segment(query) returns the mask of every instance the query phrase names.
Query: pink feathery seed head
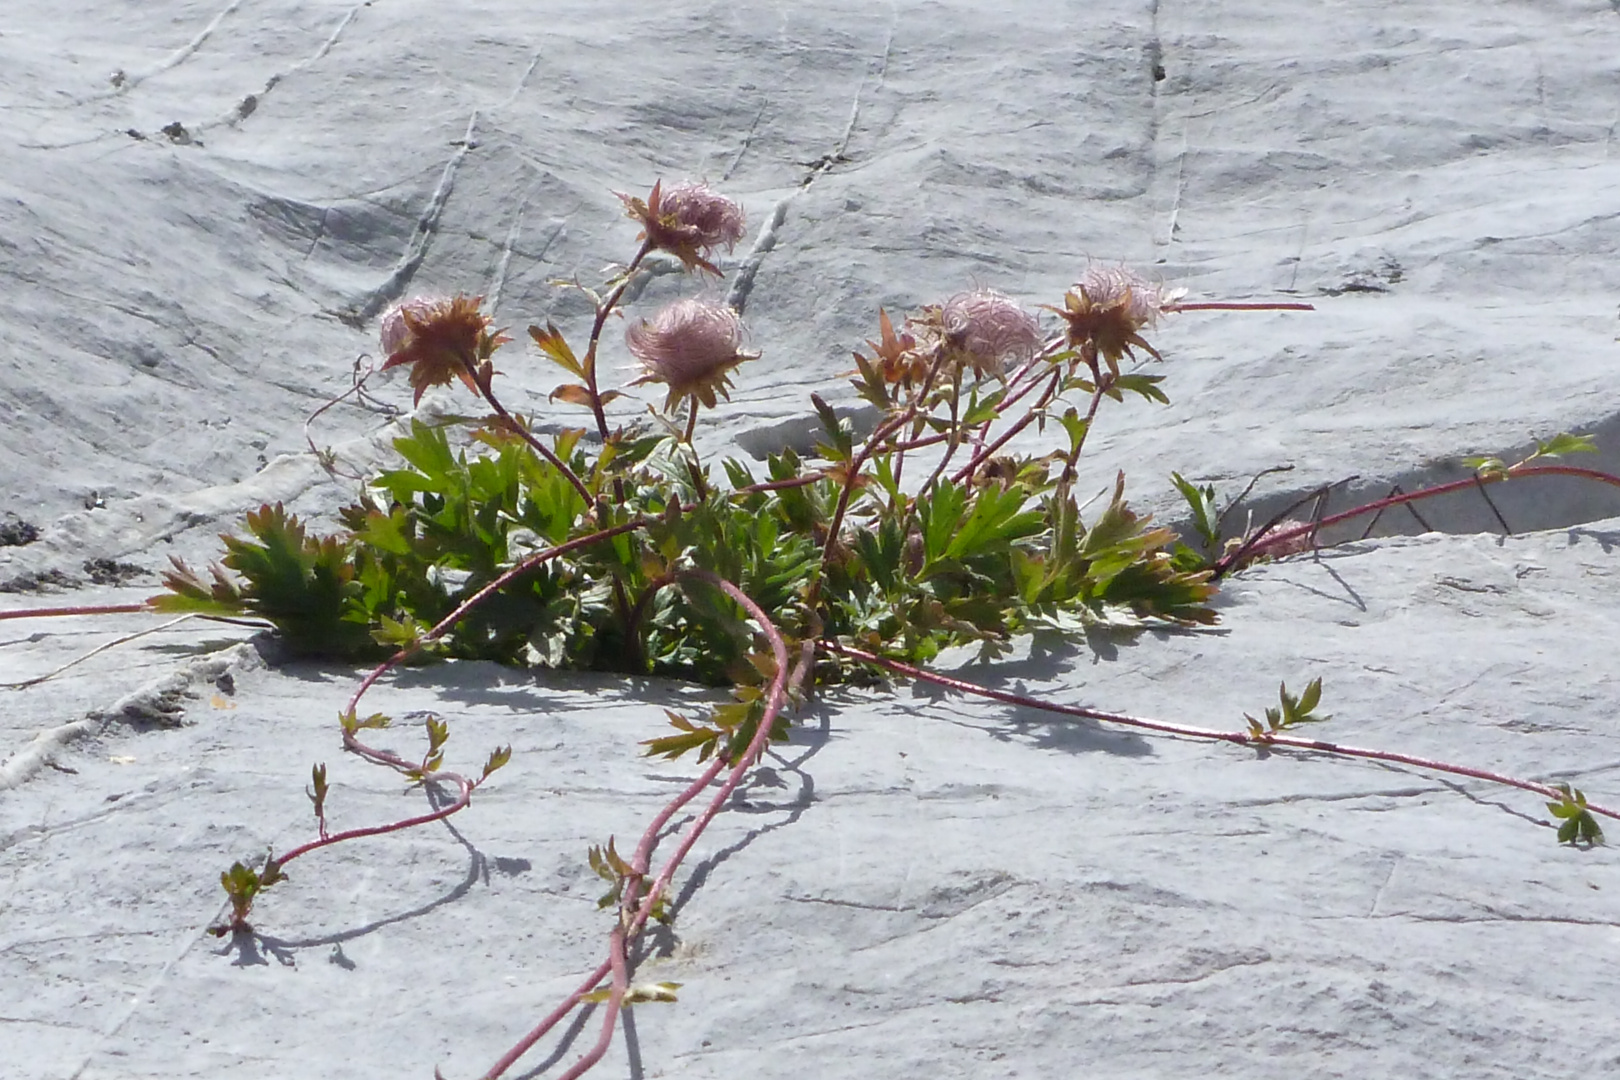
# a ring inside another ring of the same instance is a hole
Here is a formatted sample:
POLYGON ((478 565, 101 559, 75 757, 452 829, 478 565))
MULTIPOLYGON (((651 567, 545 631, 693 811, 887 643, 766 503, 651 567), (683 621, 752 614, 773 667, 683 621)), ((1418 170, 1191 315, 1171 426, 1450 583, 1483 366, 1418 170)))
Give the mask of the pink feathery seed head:
POLYGON ((755 355, 741 350, 743 327, 738 314, 726 304, 691 298, 674 302, 659 311, 652 319, 634 323, 626 330, 626 344, 644 371, 631 385, 660 381, 669 387, 667 407, 671 409, 684 397, 695 396, 710 408, 714 406, 716 393, 728 396, 730 370, 755 355))
POLYGON ((382 352, 386 356, 395 354, 404 349, 410 340, 412 333, 406 319, 407 311, 417 323, 428 321, 434 311, 449 306, 449 298, 437 297, 415 297, 408 300, 395 303, 382 315, 379 326, 379 341, 382 352))
POLYGON ((380 370, 385 371, 402 366, 409 367, 417 404, 427 389, 458 380, 475 393, 481 393, 479 379, 486 381, 495 373, 489 359, 494 351, 509 340, 502 332, 490 330, 490 318, 481 310, 482 298, 459 294, 453 298, 417 298, 394 305, 384 316, 379 327, 379 344, 388 355, 380 370))
POLYGON ((1184 294, 1184 290, 1167 290, 1122 265, 1092 265, 1074 287, 1093 307, 1108 309, 1117 309, 1126 320, 1138 328, 1153 325, 1165 306, 1184 294))
POLYGON ((725 244, 728 250, 743 236, 744 212, 739 204, 715 192, 704 183, 688 182, 672 186, 666 191, 660 181, 655 183, 646 199, 619 193, 627 214, 642 225, 641 236, 648 249, 664 251, 677 257, 687 270, 699 270, 719 275, 720 271, 709 259, 715 248, 725 244))
POLYGON ((693 239, 701 248, 713 248, 723 244, 730 250, 744 234, 745 216, 743 209, 738 203, 712 190, 705 182, 685 182, 674 186, 663 192, 659 207, 661 214, 674 217, 680 224, 694 233, 693 239))
POLYGON ((979 289, 951 296, 941 308, 941 323, 945 330, 963 350, 980 362, 974 366, 998 372, 1003 361, 1024 361, 1041 349, 1042 337, 1037 320, 1010 297, 991 289, 979 289))

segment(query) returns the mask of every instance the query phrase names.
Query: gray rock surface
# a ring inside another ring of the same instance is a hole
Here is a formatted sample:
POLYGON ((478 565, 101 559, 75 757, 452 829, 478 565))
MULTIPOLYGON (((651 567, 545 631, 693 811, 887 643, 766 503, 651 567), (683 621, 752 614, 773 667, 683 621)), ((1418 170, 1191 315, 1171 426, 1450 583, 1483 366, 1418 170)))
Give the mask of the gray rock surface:
MULTIPOLYGON (((1314 314, 1179 314, 1158 333, 1172 406, 1105 412, 1089 452, 1097 488, 1125 467, 1135 497, 1173 517, 1170 470, 1235 489, 1265 468, 1256 513, 1352 475, 1333 503, 1463 474, 1460 455, 1518 452, 1557 430, 1595 431, 1604 452, 1581 463, 1620 469, 1620 411, 1614 390, 1620 166, 1613 153, 1620 18, 1612 2, 1202 3, 593 4, 477 2, 51 4, 14 0, 0 18, 0 509, 41 534, 0 554, 0 608, 138 599, 170 552, 206 558, 244 509, 278 499, 318 517, 348 497, 307 452, 302 423, 372 358, 376 312, 414 292, 482 292, 506 326, 547 320, 582 336, 590 309, 551 279, 594 276, 633 249, 614 191, 703 176, 748 206, 751 236, 722 264, 761 351, 704 438, 711 452, 762 453, 803 426, 810 389, 853 405, 840 377, 883 306, 895 314, 977 283, 1050 304, 1091 260, 1124 260, 1201 299, 1306 299, 1314 314)), ((1620 873, 1610 851, 1558 848, 1535 797, 1404 769, 1147 737, 905 688, 827 696, 706 838, 681 886, 681 915, 642 975, 683 983, 679 1004, 639 1006, 601 1076, 1574 1077, 1614 1074, 1620 873)), ((468 768, 505 741, 517 754, 452 829, 435 827, 311 855, 265 898, 250 951, 208 937, 229 862, 307 839, 309 765, 329 762, 340 826, 420 812, 423 798, 339 753, 333 717, 354 683, 348 669, 264 665, 234 629, 180 623, 101 654, 44 684, 0 694, 0 1037, 7 1076, 113 1078, 279 1074, 475 1076, 597 963, 607 938, 585 847, 634 835, 691 768, 636 756, 683 687, 450 665, 409 672, 379 690, 378 709, 443 713, 468 768)), ((1620 802, 1614 639, 1620 496, 1587 485, 1508 484, 1496 490, 1512 538, 1473 495, 1423 508, 1437 534, 1369 541, 1244 572, 1224 592, 1222 628, 1025 655, 967 676, 1104 708, 1222 727, 1321 674, 1334 738, 1579 784, 1597 801, 1620 802)), ((0 683, 32 679, 153 619, 0 622, 0 683)), ((341 404, 315 420, 311 437, 351 468, 381 459, 387 410, 341 404)), ((502 353, 509 397, 547 423, 570 422, 532 348, 502 353)), ((695 289, 692 279, 660 272, 639 289, 633 313, 695 289)), ((384 402, 409 405, 398 378, 376 383, 384 402)))

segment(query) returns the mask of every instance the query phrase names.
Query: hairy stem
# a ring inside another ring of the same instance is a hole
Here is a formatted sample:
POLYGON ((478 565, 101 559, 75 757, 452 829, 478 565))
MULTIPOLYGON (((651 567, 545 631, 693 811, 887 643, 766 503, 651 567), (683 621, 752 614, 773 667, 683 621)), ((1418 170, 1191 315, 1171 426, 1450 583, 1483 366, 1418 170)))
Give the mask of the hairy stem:
POLYGON ((634 277, 642 262, 652 249, 652 242, 644 241, 622 274, 619 283, 597 306, 585 356, 582 365, 593 412, 601 438, 605 443, 610 436, 598 386, 597 371, 597 357, 600 339, 607 319, 634 277))
POLYGON ((1064 486, 1072 483, 1076 476, 1075 466, 1089 436, 1092 424, 1108 385, 1108 376, 1098 372, 1095 382, 1096 388, 1093 392, 1083 422, 1085 426, 1078 441, 1064 457, 1065 466, 1060 481, 1064 486))
POLYGON ((590 490, 578 475, 520 421, 509 412, 494 394, 492 387, 480 380, 481 395, 494 411, 507 429, 518 436, 564 476, 584 500, 588 513, 594 502, 590 490))
POLYGON ((947 437, 946 448, 940 460, 919 491, 919 498, 925 497, 934 490, 940 477, 948 466, 961 444, 961 434, 959 420, 960 393, 962 384, 962 372, 960 368, 955 371, 949 400, 950 412, 950 425, 946 433, 947 437))
MULTIPOLYGON (((992 457, 1003 446, 1031 423, 1052 400, 1061 381, 1061 371, 1055 371, 1040 400, 991 444, 978 449, 968 463, 953 476, 952 481, 959 484, 971 479, 979 466, 992 457)), ((1018 392, 1020 397, 1039 383, 1032 383, 1018 392)))
MULTIPOLYGON (((944 358, 942 350, 935 355, 919 391, 903 412, 878 426, 849 465, 824 543, 821 562, 823 567, 829 562, 852 494, 865 464, 886 439, 916 418, 931 392, 944 358)), ((822 578, 819 573, 812 584, 806 606, 814 610, 818 601, 822 578)))

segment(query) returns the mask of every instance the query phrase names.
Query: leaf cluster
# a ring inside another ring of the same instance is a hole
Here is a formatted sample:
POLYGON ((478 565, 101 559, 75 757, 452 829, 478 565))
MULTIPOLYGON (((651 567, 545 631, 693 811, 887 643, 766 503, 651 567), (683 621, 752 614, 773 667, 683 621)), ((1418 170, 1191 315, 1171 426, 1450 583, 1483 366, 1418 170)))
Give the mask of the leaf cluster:
MULTIPOLYGON (((557 435, 547 458, 537 454, 512 428, 521 418, 469 420, 470 438, 452 441, 450 426, 415 421, 394 443, 397 465, 377 473, 340 517, 343 529, 320 537, 278 503, 247 515, 244 536, 225 537, 227 556, 205 576, 177 562, 160 605, 170 610, 258 615, 270 621, 298 654, 358 659, 394 654, 486 659, 510 664, 655 673, 714 684, 746 684, 758 640, 735 601, 683 571, 699 567, 738 584, 792 640, 827 634, 909 661, 926 661, 951 645, 978 644, 991 656, 1014 634, 1156 619, 1187 625, 1215 621, 1207 601, 1215 590, 1206 568, 1125 501, 1123 474, 1095 519, 1084 521, 1069 477, 1090 423, 1068 407, 1056 426, 1068 439, 1045 457, 989 457, 965 475, 938 468, 921 491, 902 482, 911 441, 941 433, 952 446, 967 447, 995 422, 1007 388, 991 377, 960 371, 934 388, 892 385, 868 362, 897 418, 863 446, 819 396, 813 399, 825 431, 815 457, 804 460, 791 450, 769 457, 762 480, 735 459, 724 462, 725 484, 717 484, 676 432, 624 428, 588 447, 576 429, 557 435), (525 569, 441 627, 466 602, 521 565, 525 569), (592 536, 626 524, 635 528, 594 542, 592 536), (582 479, 588 500, 564 470, 582 479)), ((710 722, 656 742, 650 752, 716 751, 748 740, 748 719, 722 708, 710 722)), ((1035 375, 1053 374, 1047 414, 1064 384, 1097 391, 1060 353, 1035 375)), ((534 337, 553 359, 574 355, 553 326, 534 337)), ((1162 399, 1152 377, 1120 376, 1112 384, 1162 399)))
POLYGON ((1499 457, 1485 456, 1463 458, 1463 464, 1474 471, 1482 481, 1497 481, 1507 479, 1514 470, 1526 465, 1539 458, 1560 458, 1571 454, 1596 452, 1598 448, 1593 436, 1561 432, 1546 440, 1535 439, 1536 450, 1515 465, 1509 466, 1499 457))
MULTIPOLYGON (((610 837, 606 847, 594 845, 588 849, 588 863, 593 872, 609 886, 608 891, 598 898, 597 905, 600 910, 620 906, 623 902, 627 885, 633 882, 640 886, 645 880, 645 875, 638 872, 617 853, 614 838, 610 837)), ((665 895, 660 895, 655 901, 650 913, 651 917, 663 923, 669 923, 673 918, 665 895)))
POLYGON ((1587 801, 1583 793, 1565 781, 1554 786, 1561 792, 1562 797, 1559 801, 1547 803, 1548 811, 1561 821, 1557 834, 1558 843, 1582 847, 1589 847, 1604 844, 1604 835, 1595 818, 1587 806, 1587 801))
POLYGON ((221 874, 221 884, 229 899, 233 916, 228 924, 210 928, 210 933, 218 937, 237 931, 250 929, 247 919, 256 898, 263 890, 284 879, 280 864, 271 856, 267 856, 263 868, 256 870, 239 860, 221 874))
POLYGON ((1320 702, 1322 686, 1322 681, 1320 677, 1311 682, 1302 694, 1297 697, 1289 692, 1285 683, 1281 684, 1279 690, 1279 707, 1265 709, 1263 723, 1247 713, 1245 718, 1251 736, 1262 742, 1279 731, 1285 731, 1303 724, 1324 722, 1332 718, 1327 715, 1316 715, 1314 711, 1320 702))

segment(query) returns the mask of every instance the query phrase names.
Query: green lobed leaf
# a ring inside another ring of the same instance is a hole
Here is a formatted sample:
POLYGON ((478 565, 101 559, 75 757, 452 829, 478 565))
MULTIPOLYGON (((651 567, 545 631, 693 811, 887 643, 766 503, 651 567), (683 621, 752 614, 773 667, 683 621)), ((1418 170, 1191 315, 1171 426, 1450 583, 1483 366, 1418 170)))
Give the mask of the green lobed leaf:
POLYGON ((1215 489, 1211 486, 1200 487, 1187 480, 1178 473, 1171 473, 1172 482, 1188 505, 1193 518, 1193 524, 1207 552, 1214 553, 1221 547, 1221 539, 1219 532, 1219 514, 1215 505, 1215 489))
POLYGON ((554 324, 549 321, 544 329, 532 324, 528 329, 530 337, 546 356, 576 378, 587 378, 584 369, 561 333, 554 324))
POLYGON ((1568 433, 1560 433, 1545 441, 1536 440, 1537 449, 1531 457, 1559 457, 1574 453, 1596 452, 1598 448, 1593 435, 1579 435, 1568 433))
POLYGON ((1109 394, 1117 400, 1121 399, 1118 390, 1130 390, 1151 401, 1169 405, 1171 399, 1156 385, 1164 380, 1166 376, 1141 374, 1126 374, 1113 379, 1109 394))
POLYGON ((483 768, 479 783, 485 781, 497 770, 509 763, 512 755, 512 749, 510 745, 503 745, 490 753, 483 768))
POLYGON ((312 803, 315 817, 319 820, 324 819, 324 803, 328 792, 327 769, 323 762, 312 767, 312 786, 305 791, 312 803))

